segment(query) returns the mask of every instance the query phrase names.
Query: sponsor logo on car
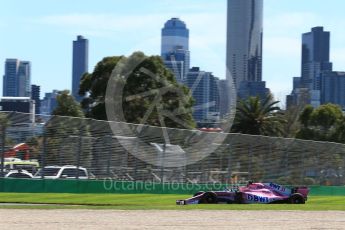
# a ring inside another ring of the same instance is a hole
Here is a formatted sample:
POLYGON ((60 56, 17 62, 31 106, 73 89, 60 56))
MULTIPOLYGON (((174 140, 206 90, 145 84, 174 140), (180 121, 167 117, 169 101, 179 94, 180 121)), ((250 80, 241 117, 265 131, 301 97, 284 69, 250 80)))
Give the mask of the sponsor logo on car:
POLYGON ((268 203, 269 201, 268 197, 264 197, 250 194, 247 194, 247 199, 248 201, 252 201, 262 203, 268 203))
POLYGON ((270 182, 269 186, 274 189, 281 192, 285 192, 286 188, 277 184, 271 183, 270 182))

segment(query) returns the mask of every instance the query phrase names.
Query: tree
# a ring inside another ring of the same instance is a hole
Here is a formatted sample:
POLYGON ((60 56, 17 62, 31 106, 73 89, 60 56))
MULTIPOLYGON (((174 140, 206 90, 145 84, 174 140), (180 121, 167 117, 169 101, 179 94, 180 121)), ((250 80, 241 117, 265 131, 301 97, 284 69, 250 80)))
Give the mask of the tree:
POLYGON ((338 121, 335 130, 334 134, 332 135, 332 139, 335 140, 337 140, 337 142, 344 143, 345 143, 345 116, 342 116, 338 121))
POLYGON ((279 112, 280 108, 276 105, 280 101, 273 101, 272 95, 268 95, 267 97, 262 100, 258 97, 250 97, 246 100, 240 100, 238 103, 233 127, 231 131, 246 134, 259 135, 274 136, 278 136, 282 135, 283 131, 283 125, 285 121, 279 112))
POLYGON ((80 117, 84 117, 84 114, 79 103, 75 100, 73 96, 71 96, 69 91, 67 90, 63 90, 65 91, 60 91, 57 97, 57 106, 53 112, 52 114, 55 115, 63 116, 80 117))
POLYGON ((299 120, 304 127, 307 128, 310 124, 311 120, 311 116, 314 110, 314 109, 311 105, 307 105, 302 112, 299 117, 299 120))
POLYGON ((165 127, 182 128, 193 128, 195 125, 192 115, 192 108, 194 101, 188 88, 177 82, 172 72, 164 66, 162 59, 158 56, 146 56, 141 52, 134 52, 130 57, 118 56, 105 58, 97 64, 93 73, 84 75, 81 82, 79 94, 83 96, 87 96, 82 102, 82 106, 87 112, 87 117, 104 120, 107 120, 105 98, 109 80, 112 76, 115 84, 121 84, 123 87, 122 95, 113 95, 112 98, 115 102, 121 104, 125 121, 130 123, 143 124, 143 123, 155 126, 162 126, 162 115, 164 116, 163 120, 165 127), (115 67, 119 68, 121 67, 116 76, 111 74, 115 67), (161 96, 158 104, 155 108, 151 107, 156 103, 157 95, 161 96), (136 67, 132 65, 140 60, 136 67), (129 68, 133 69, 127 73, 129 68))
POLYGON ((0 113, 0 144, 1 142, 0 149, 1 154, 0 165, 0 172, 2 175, 4 168, 4 160, 5 154, 4 156, 6 141, 6 129, 10 124, 10 122, 6 114, 0 113))
POLYGON ((299 120, 299 116, 301 112, 301 109, 297 106, 290 106, 290 107, 286 109, 283 113, 283 118, 285 119, 286 123, 283 124, 284 135, 283 136, 287 138, 293 138, 295 137, 297 132, 299 131, 301 124, 299 120))
POLYGON ((303 126, 296 135, 297 138, 313 140, 324 141, 343 142, 345 134, 344 123, 345 119, 342 112, 341 108, 339 106, 332 104, 325 104, 315 109, 309 105, 305 107, 299 118, 300 121, 303 126))

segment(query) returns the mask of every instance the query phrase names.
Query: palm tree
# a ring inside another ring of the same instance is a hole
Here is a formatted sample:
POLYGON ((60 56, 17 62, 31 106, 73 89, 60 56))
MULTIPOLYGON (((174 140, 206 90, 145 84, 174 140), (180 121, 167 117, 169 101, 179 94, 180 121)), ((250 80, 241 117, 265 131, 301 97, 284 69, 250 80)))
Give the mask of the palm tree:
POLYGON ((257 135, 276 136, 281 136, 283 133, 283 127, 282 125, 286 122, 282 115, 279 111, 281 110, 277 105, 280 101, 273 101, 273 96, 269 95, 262 100, 258 97, 250 97, 246 100, 241 100, 238 102, 236 114, 234 124, 232 127, 232 132, 247 134, 257 135))

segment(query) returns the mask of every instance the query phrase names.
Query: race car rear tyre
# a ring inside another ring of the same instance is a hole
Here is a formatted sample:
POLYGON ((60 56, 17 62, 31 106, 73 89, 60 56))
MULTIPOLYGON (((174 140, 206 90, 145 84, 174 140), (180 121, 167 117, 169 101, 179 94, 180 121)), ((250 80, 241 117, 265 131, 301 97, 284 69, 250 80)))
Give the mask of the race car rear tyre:
POLYGON ((199 195, 205 193, 204 191, 200 191, 198 192, 193 195, 194 197, 199 195))
POLYGON ((236 192, 235 197, 235 203, 240 204, 244 203, 243 202, 243 193, 241 192, 236 192))
POLYGON ((292 194, 289 199, 289 203, 294 204, 305 204, 305 199, 301 194, 297 193, 293 194, 292 194))
POLYGON ((211 192, 206 192, 201 198, 199 202, 199 204, 216 204, 217 202, 217 195, 215 193, 211 192))

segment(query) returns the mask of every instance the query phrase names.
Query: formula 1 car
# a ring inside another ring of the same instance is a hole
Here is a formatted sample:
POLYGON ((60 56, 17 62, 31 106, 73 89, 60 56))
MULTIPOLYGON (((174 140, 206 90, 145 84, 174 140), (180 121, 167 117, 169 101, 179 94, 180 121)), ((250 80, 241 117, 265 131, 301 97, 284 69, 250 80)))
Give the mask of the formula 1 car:
POLYGON ((263 203, 267 204, 278 203, 304 204, 307 199, 307 196, 310 190, 306 187, 299 187, 289 188, 273 183, 254 183, 250 182, 245 186, 240 187, 233 189, 227 189, 223 191, 197 192, 193 197, 183 200, 177 200, 176 203, 177 205, 200 204, 215 204, 219 203, 236 204, 242 204, 263 203))

